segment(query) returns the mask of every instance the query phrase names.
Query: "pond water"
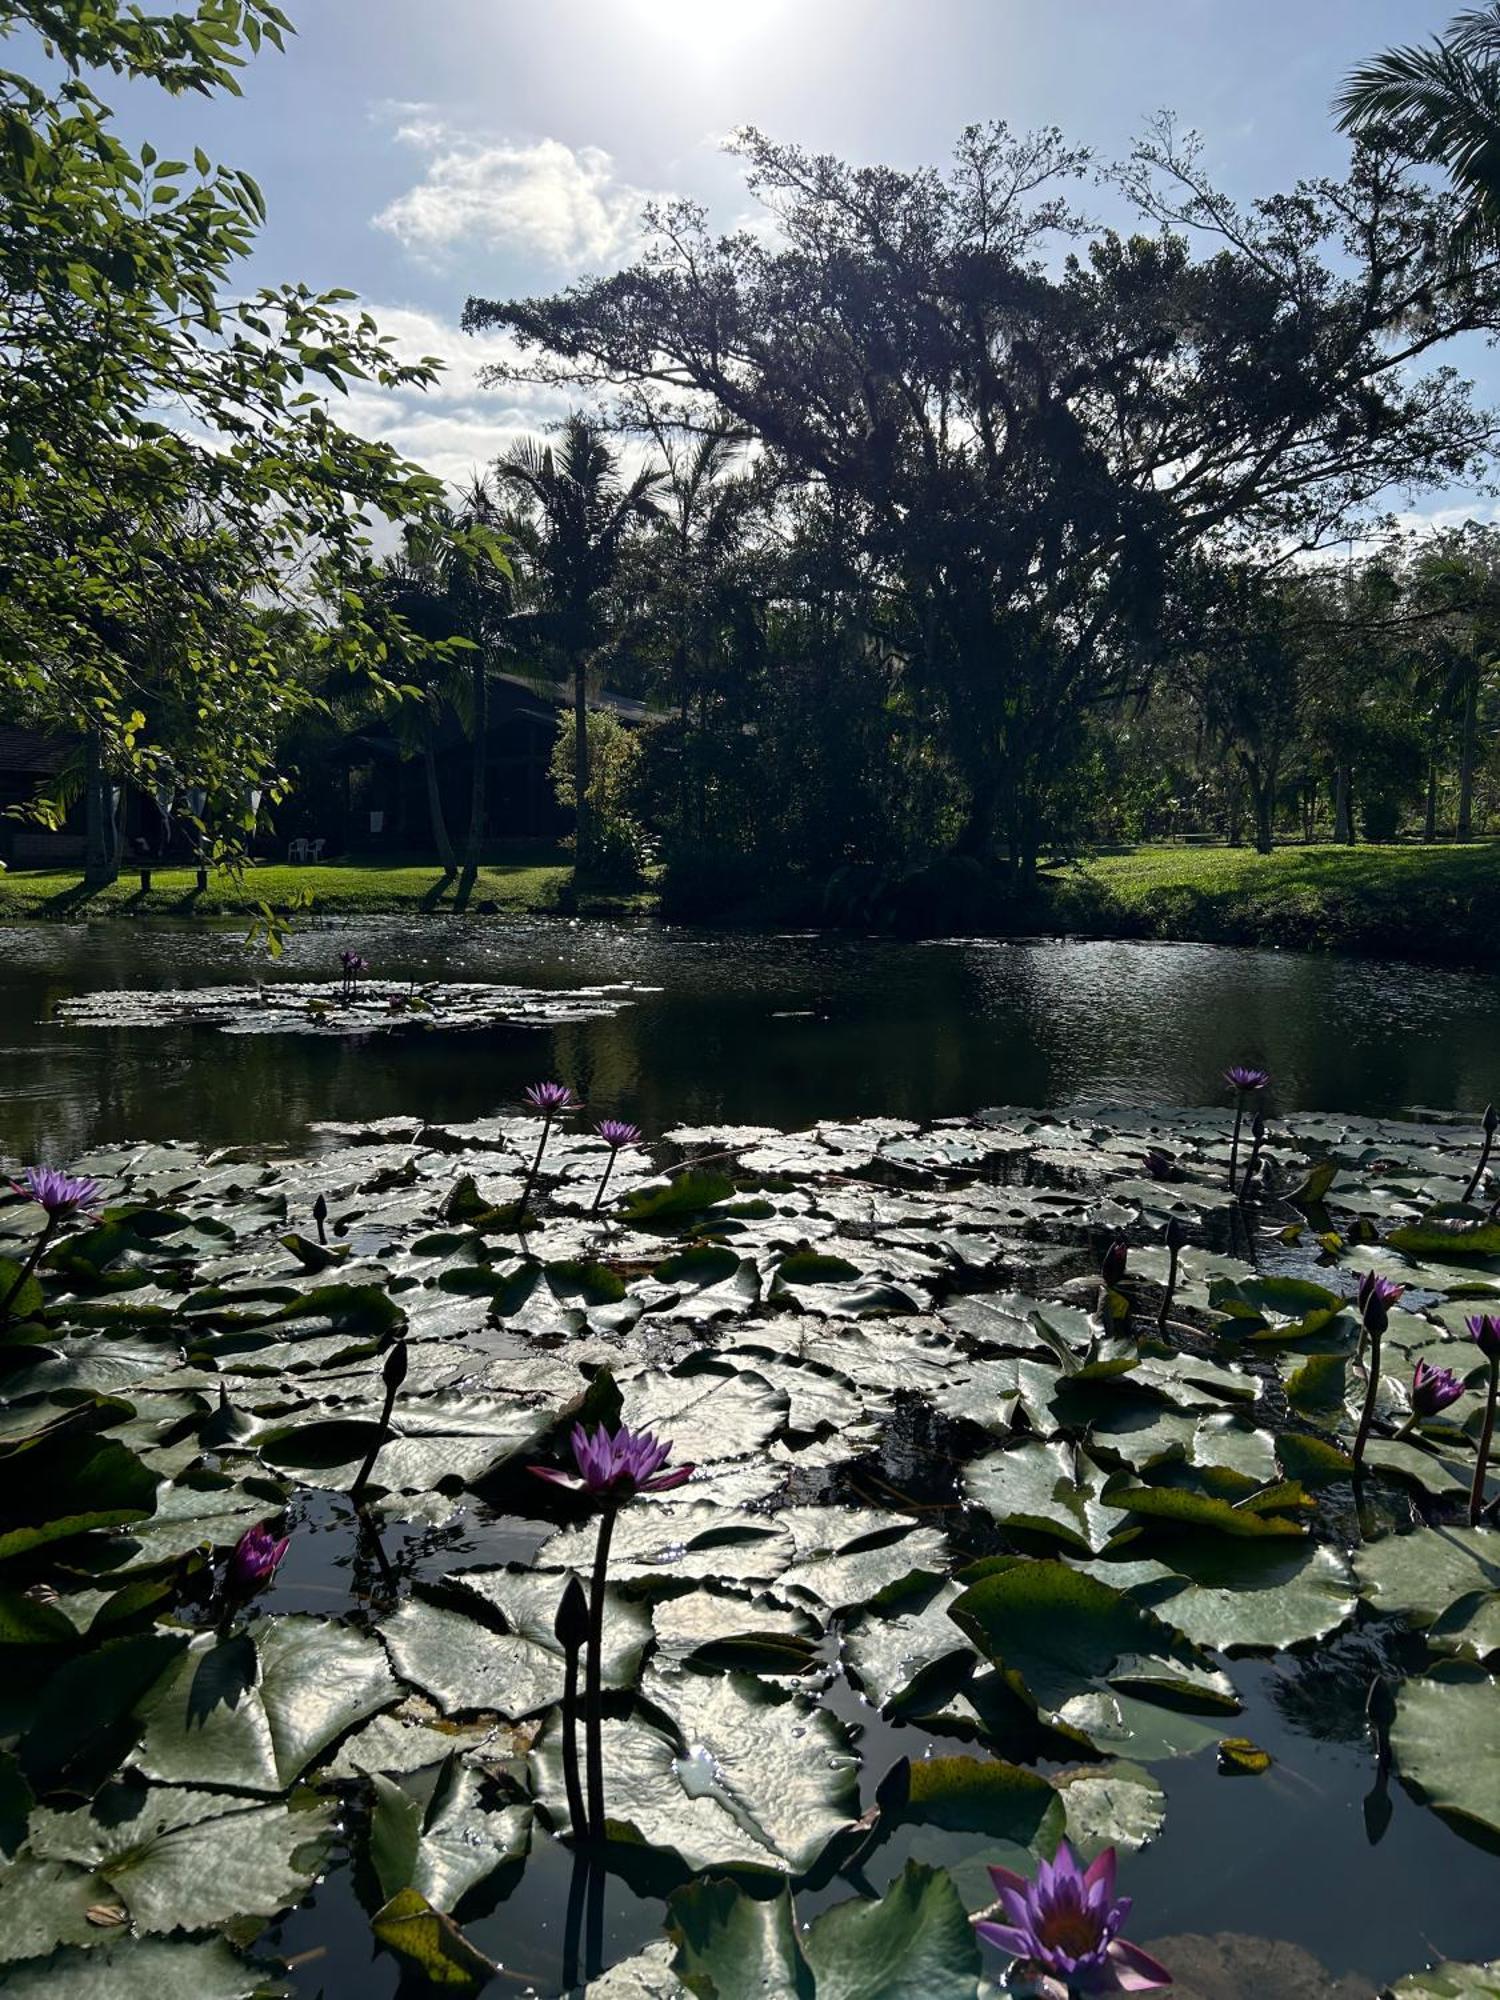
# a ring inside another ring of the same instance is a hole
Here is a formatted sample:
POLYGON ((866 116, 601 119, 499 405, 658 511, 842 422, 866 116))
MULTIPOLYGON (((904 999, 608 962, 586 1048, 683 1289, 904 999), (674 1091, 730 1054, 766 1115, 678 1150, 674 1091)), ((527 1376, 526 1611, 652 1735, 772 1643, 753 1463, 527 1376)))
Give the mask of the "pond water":
MULTIPOLYGON (((991 1104, 1222 1104, 1219 1071, 1233 1057, 1271 1068, 1279 1110, 1471 1112, 1500 1093, 1500 975, 1194 946, 977 941, 919 945, 823 936, 740 937, 592 924, 371 920, 299 930, 277 967, 248 958, 237 933, 132 923, 6 929, 0 1024, 7 1087, 0 1102, 0 1152, 52 1162, 119 1139, 187 1138, 201 1145, 316 1145, 315 1125, 407 1114, 456 1123, 514 1110, 523 1084, 546 1075, 567 1079, 594 1108, 658 1131, 680 1122, 805 1126, 820 1118, 958 1116, 991 1104), (557 990, 623 980, 645 988, 616 1016, 547 1029, 409 1030, 358 1040, 318 1034, 228 1036, 205 1028, 77 1029, 54 1022, 58 1002, 87 991, 328 977, 338 951, 353 948, 383 977, 507 982, 557 990)), ((1168 1959, 1188 2000, 1355 2000, 1432 1958, 1485 1959, 1500 1953, 1500 1862, 1415 1803, 1394 1780, 1371 1818, 1372 1756, 1363 1711, 1378 1644, 1359 1628, 1324 1646, 1235 1666, 1245 1712, 1231 1726, 1273 1754, 1265 1778, 1226 1781, 1215 1765, 1216 1727, 1163 1773, 1171 1806, 1160 1838, 1124 1862, 1136 1937, 1168 1959)), ((529 1562, 550 1527, 473 1503, 452 1529, 388 1528, 377 1564, 341 1501, 316 1493, 294 1501, 292 1551, 259 1609, 378 1620, 408 1585, 469 1565, 529 1562)), ((290 1963, 298 2000, 394 2000, 427 1992, 373 1944, 356 1838, 304 1906, 275 1923, 260 1944, 290 1963)), ((492 1991, 555 1993, 578 1964, 566 1917, 573 1863, 561 1844, 538 1837, 520 1894, 510 1873, 494 1881, 494 1907, 465 1921, 466 1935, 506 1970, 492 1991)), ((828 1704, 862 1735, 864 1805, 892 1760, 958 1746, 885 1721, 843 1681, 828 1704)), ((957 1497, 957 1475, 898 1437, 884 1449, 884 1492, 850 1490, 864 1505, 931 1506, 957 1497)), ((664 1904, 610 1876, 595 1921, 604 1965, 659 1937, 664 1904)), ((950 1858, 930 1829, 882 1848, 862 1886, 882 1892, 910 1853, 941 1864, 950 1858)), ((802 1921, 850 1895, 849 1879, 798 1897, 802 1921)))
POLYGON ((1394 1114, 1414 1106, 1470 1111, 1500 1092, 1500 974, 1196 945, 966 941, 909 944, 820 934, 762 937, 582 923, 378 919, 299 930, 278 965, 246 951, 239 932, 139 921, 0 930, 0 1055, 8 1079, 0 1114, 0 1150, 32 1158, 61 1158, 97 1141, 189 1136, 205 1144, 299 1142, 314 1123, 419 1112, 433 1120, 471 1120, 513 1106, 527 1081, 560 1075, 595 1107, 658 1132, 677 1122, 729 1121, 795 1127, 819 1117, 962 1115, 994 1103, 1062 1107, 1080 1101, 1217 1103, 1225 1059, 1260 1060, 1275 1073, 1277 1106, 1394 1114), (358 949, 381 977, 504 982, 557 990, 621 980, 652 988, 615 1016, 546 1030, 407 1031, 357 1041, 331 1035, 225 1036, 207 1028, 85 1029, 53 1024, 58 1001, 97 989, 179 988, 267 979, 327 979, 342 948, 358 949))

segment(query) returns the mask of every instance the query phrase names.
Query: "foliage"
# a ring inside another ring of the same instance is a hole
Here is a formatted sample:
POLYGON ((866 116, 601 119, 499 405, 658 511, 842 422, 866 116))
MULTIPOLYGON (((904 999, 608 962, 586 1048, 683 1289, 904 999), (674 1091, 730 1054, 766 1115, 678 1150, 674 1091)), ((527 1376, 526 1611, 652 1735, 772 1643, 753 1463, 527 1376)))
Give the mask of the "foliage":
MULTIPOLYGON (((589 822, 591 843, 590 874, 597 881, 629 887, 643 880, 651 851, 645 830, 635 813, 642 749, 640 738, 609 711, 593 709, 586 714, 588 753, 582 764, 588 771, 589 822)), ((550 774, 559 804, 570 810, 576 809, 577 717, 572 710, 562 718, 552 752, 550 774)))
POLYGON ((237 268, 250 253, 265 205, 252 179, 197 152, 192 162, 163 159, 148 142, 135 154, 117 136, 97 82, 116 75, 174 92, 237 92, 239 68, 265 41, 279 47, 290 24, 269 0, 215 1, 154 18, 109 0, 3 0, 0 36, 40 38, 44 81, 0 71, 0 357, 0 570, 0 683, 14 712, 40 727, 87 737, 97 766, 168 789, 202 787, 220 847, 240 845, 246 784, 275 786, 276 723, 306 698, 291 665, 300 653, 355 651, 373 666, 379 638, 341 579, 359 564, 374 517, 401 518, 428 508, 438 489, 385 446, 368 443, 330 417, 326 399, 356 383, 419 386, 433 378, 430 363, 401 364, 368 316, 345 313, 348 296, 291 285, 237 296, 237 268))

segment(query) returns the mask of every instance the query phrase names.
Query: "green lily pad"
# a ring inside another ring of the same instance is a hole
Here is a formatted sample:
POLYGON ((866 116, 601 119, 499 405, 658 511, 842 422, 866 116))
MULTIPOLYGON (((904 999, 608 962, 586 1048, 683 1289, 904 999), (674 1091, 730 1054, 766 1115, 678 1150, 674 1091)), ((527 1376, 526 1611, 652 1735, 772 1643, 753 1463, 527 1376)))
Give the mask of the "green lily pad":
POLYGON ((1500 1757, 1494 1748, 1500 1735, 1500 1684, 1474 1667, 1445 1666, 1430 1676, 1404 1683, 1398 1692, 1389 1740, 1402 1780, 1427 1804, 1464 1834, 1489 1846, 1500 1846, 1500 1757))

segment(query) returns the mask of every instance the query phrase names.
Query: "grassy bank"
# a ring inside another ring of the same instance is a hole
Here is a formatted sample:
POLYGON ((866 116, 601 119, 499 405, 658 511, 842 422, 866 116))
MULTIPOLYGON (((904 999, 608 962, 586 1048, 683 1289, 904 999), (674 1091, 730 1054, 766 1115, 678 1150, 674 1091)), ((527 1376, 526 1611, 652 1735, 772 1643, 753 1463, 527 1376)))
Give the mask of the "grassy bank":
POLYGON ((1042 905, 1048 921, 1061 929, 1123 936, 1327 949, 1490 964, 1500 962, 1500 842, 1423 847, 1285 848, 1265 857, 1244 849, 1156 847, 1096 858, 1078 866, 1047 872, 1042 905))
MULTIPOLYGON (((1391 848, 1286 848, 1264 857, 1246 849, 1152 847, 1045 870, 1035 896, 1011 902, 996 879, 951 873, 946 863, 917 879, 912 922, 896 907, 845 922, 924 934, 1054 930, 1066 933, 1339 950, 1482 964, 1500 963, 1500 842, 1391 848)), ((190 869, 153 870, 151 891, 143 894, 134 868, 104 891, 86 891, 76 870, 0 872, 0 919, 165 916, 251 920, 263 904, 304 917, 452 911, 457 887, 431 864, 383 863, 255 867, 237 878, 212 873, 202 894, 190 869)), ((566 856, 533 852, 482 867, 468 906, 470 914, 634 915, 651 913, 654 896, 574 888, 566 856)), ((720 917, 775 926, 789 914, 778 895, 744 910, 694 913, 705 922, 720 917)), ((816 893, 798 889, 797 921, 817 922, 816 893)))
MULTIPOLYGON (((120 915, 252 919, 263 905, 302 916, 354 916, 405 912, 443 912, 454 910, 458 884, 432 864, 332 862, 328 864, 255 866, 238 877, 210 871, 207 890, 199 893, 193 868, 152 869, 150 892, 143 891, 136 865, 105 889, 87 890, 77 869, 0 872, 0 919, 32 917, 62 919, 120 915)), ((498 861, 480 868, 468 906, 470 913, 621 914, 649 905, 649 898, 585 889, 574 896, 571 867, 564 856, 498 861)))

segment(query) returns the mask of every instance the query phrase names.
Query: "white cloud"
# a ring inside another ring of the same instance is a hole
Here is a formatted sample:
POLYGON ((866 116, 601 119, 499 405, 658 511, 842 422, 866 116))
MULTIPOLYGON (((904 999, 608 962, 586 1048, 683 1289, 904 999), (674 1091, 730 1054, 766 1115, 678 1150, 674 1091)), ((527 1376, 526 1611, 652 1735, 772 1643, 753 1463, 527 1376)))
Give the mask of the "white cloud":
POLYGON ((426 310, 370 302, 368 309, 382 331, 392 338, 399 358, 407 362, 430 356, 445 364, 431 390, 386 390, 358 384, 348 396, 330 398, 330 413, 360 435, 390 443, 398 451, 460 492, 475 474, 523 437, 542 434, 568 412, 571 403, 566 391, 524 384, 481 385, 481 372, 515 352, 506 335, 496 332, 468 336, 457 326, 426 310))
POLYGON ((618 262, 635 247, 646 193, 619 179, 611 155, 597 147, 574 148, 548 137, 529 145, 481 141, 451 129, 424 106, 402 106, 395 136, 426 156, 423 178, 374 217, 376 225, 392 233, 408 252, 433 262, 461 246, 517 250, 545 258, 558 265, 600 267, 618 262))

